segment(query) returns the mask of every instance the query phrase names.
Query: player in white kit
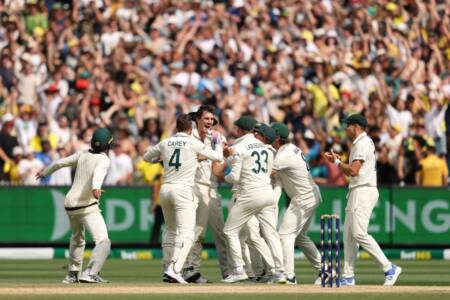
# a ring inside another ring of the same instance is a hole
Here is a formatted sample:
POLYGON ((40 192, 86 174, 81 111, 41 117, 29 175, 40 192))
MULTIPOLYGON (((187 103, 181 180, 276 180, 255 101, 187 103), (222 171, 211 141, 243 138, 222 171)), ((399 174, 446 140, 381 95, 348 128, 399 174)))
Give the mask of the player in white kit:
POLYGON ((274 162, 274 170, 280 179, 283 188, 291 200, 290 204, 283 217, 280 226, 279 231, 283 249, 285 269, 288 283, 292 284, 296 284, 296 278, 294 270, 294 252, 296 240, 308 260, 316 270, 320 272, 321 264, 321 258, 320 253, 315 245, 307 235, 307 233, 315 211, 321 201, 320 192, 309 171, 309 167, 301 150, 288 140, 289 134, 289 129, 284 123, 274 123, 272 126, 276 133, 277 137, 273 145, 277 152, 274 162))
POLYGON ((99 274, 110 251, 111 242, 108 237, 107 229, 103 218, 99 209, 99 200, 103 191, 101 187, 110 166, 110 160, 107 153, 113 141, 111 133, 105 128, 98 128, 95 131, 91 140, 91 149, 78 152, 72 155, 57 161, 50 166, 37 174, 37 179, 48 176, 57 170, 64 167, 69 167, 76 168, 74 180, 70 190, 66 196, 64 205, 69 218, 72 234, 70 241, 69 260, 68 273, 62 282, 67 283, 85 282, 88 283, 105 283, 107 281, 100 277, 99 274), (95 243, 92 255, 86 270, 80 276, 79 274, 82 269, 83 256, 85 245, 85 228, 89 231, 95 243))
MULTIPOLYGON (((233 150, 237 158, 233 160, 230 173, 224 177, 226 181, 233 184, 238 184, 238 189, 236 192, 236 201, 231 209, 225 224, 224 232, 227 238, 231 257, 234 269, 232 274, 223 280, 224 283, 232 283, 247 280, 248 276, 245 272, 241 246, 239 238, 239 232, 252 216, 256 216, 260 224, 264 237, 274 252, 281 253, 281 245, 277 231, 273 213, 275 200, 270 178, 273 160, 273 155, 266 145, 254 137, 252 130, 255 125, 255 121, 252 117, 243 116, 234 123, 238 128, 237 132, 239 137, 233 150)), ((286 282, 284 274, 284 268, 282 262, 274 261, 272 271, 277 282, 281 283, 286 282)), ((270 259, 271 254, 271 250, 268 246, 261 255, 266 259, 270 259)))
POLYGON ((198 156, 201 155, 214 161, 223 161, 222 147, 219 139, 217 145, 214 146, 215 150, 213 150, 191 136, 192 130, 192 122, 190 116, 186 114, 181 114, 177 119, 176 123, 177 133, 173 136, 162 141, 145 153, 144 160, 150 162, 160 157, 162 158, 164 166, 163 182, 160 192, 161 205, 165 221, 166 227, 165 235, 163 243, 163 251, 164 275, 175 282, 182 283, 187 283, 181 275, 181 271, 192 246, 194 238, 195 214, 194 191, 193 192, 195 174, 198 167, 198 156))
MULTIPOLYGON (((202 245, 208 225, 212 231, 216 247, 222 278, 225 278, 229 274, 228 266, 226 237, 223 232, 224 224, 224 220, 221 203, 221 197, 218 191, 218 186, 217 179, 212 173, 212 164, 217 164, 217 162, 212 162, 209 160, 203 160, 199 164, 195 177, 194 194, 197 206, 196 211, 196 221, 194 243, 191 251, 188 256, 183 272, 183 277, 187 282, 196 283, 205 283, 210 282, 202 276, 199 271, 201 260, 202 245)), ((191 113, 195 122, 193 125, 192 136, 199 140, 208 147, 214 146, 213 139, 219 139, 223 142, 227 140, 217 131, 212 130, 213 126, 218 123, 214 114, 214 106, 202 105, 198 109, 196 113, 191 113)))
POLYGON ((348 176, 350 176, 349 191, 347 198, 346 214, 344 228, 344 267, 341 285, 355 285, 354 272, 354 264, 357 257, 358 249, 360 244, 369 254, 371 254, 382 268, 385 274, 385 280, 384 285, 390 286, 394 285, 401 272, 401 268, 391 263, 387 258, 377 243, 372 236, 368 234, 368 226, 372 212, 377 203, 378 199, 375 146, 372 140, 366 133, 367 122, 364 116, 359 114, 355 114, 348 117, 345 121, 347 125, 346 132, 347 136, 353 141, 348 164, 343 163, 340 159, 339 155, 333 152, 327 152, 323 155, 331 162, 333 162, 348 176))
MULTIPOLYGON (((251 268, 245 268, 251 270, 255 275, 254 281, 260 283, 272 282, 275 278, 266 264, 264 259, 260 254, 265 241, 261 234, 260 224, 257 218, 254 215, 247 223, 241 231, 240 236, 241 243, 245 242, 248 246, 248 254, 250 259, 245 257, 246 254, 243 250, 244 260, 251 262, 251 268)), ((257 139, 264 143, 273 154, 275 157, 276 151, 272 146, 272 144, 276 137, 275 131, 270 127, 263 123, 257 123, 254 130, 254 134, 257 139)), ((275 227, 278 225, 278 203, 282 190, 280 185, 276 184, 276 180, 272 177, 271 184, 274 190, 274 207, 273 211, 274 215, 273 218, 275 227)), ((272 258, 279 264, 283 264, 283 253, 272 250, 272 258)))

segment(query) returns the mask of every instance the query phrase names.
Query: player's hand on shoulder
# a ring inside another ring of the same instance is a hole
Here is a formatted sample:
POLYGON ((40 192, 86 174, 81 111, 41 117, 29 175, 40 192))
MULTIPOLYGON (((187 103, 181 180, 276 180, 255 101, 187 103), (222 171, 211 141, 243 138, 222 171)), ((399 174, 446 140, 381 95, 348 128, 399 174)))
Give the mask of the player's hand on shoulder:
POLYGON ((102 193, 106 192, 105 191, 101 189, 94 189, 93 188, 92 193, 94 197, 94 198, 99 199, 102 193))

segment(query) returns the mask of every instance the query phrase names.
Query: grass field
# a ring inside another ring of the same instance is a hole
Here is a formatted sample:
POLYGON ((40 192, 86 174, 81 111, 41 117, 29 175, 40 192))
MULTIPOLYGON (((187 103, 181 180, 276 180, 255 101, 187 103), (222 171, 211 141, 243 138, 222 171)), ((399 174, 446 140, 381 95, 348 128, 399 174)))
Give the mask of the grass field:
POLYGON ((67 262, 61 259, 54 260, 34 260, 28 261, 0 260, 0 299, 108 299, 212 299, 216 300, 229 299, 238 300, 263 299, 317 299, 318 294, 325 294, 327 299, 379 299, 381 294, 392 294, 396 299, 450 299, 450 261, 401 261, 395 262, 403 268, 403 274, 399 277, 398 285, 392 288, 385 288, 381 286, 384 279, 383 274, 373 261, 358 261, 357 268, 357 287, 325 289, 311 286, 317 274, 304 260, 296 263, 299 286, 271 285, 244 283, 229 285, 219 284, 219 275, 217 261, 212 260, 204 261, 202 268, 203 275, 211 280, 216 284, 198 285, 177 285, 161 283, 161 264, 160 260, 140 261, 108 260, 101 275, 112 282, 104 285, 77 284, 68 286, 60 283, 66 272, 64 268, 67 262))

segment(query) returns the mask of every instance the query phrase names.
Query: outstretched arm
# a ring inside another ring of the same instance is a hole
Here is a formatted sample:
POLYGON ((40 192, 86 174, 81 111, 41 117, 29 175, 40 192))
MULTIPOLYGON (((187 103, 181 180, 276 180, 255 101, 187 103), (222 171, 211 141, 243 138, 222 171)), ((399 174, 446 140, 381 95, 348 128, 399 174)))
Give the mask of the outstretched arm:
POLYGON ((77 152, 77 153, 71 155, 67 157, 61 159, 53 163, 53 164, 41 171, 36 174, 36 178, 39 179, 46 177, 50 175, 59 169, 63 168, 64 167, 75 167, 81 152, 77 152))

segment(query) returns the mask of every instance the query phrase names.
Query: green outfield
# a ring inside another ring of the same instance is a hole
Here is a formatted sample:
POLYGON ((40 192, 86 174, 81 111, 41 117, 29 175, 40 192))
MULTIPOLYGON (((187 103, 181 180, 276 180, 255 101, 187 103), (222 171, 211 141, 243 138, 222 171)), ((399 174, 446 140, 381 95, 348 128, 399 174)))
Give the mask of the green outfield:
MULTIPOLYGON (((381 294, 394 294, 396 299, 450 299, 450 261, 439 260, 423 261, 396 261, 403 269, 403 274, 399 277, 398 286, 389 289, 381 286, 384 278, 382 273, 373 261, 358 260, 357 269, 357 287, 322 289, 311 284, 317 275, 304 259, 296 262, 299 286, 266 285, 249 283, 229 285, 218 284, 196 285, 174 285, 161 283, 161 260, 130 261, 113 259, 106 262, 102 276, 112 282, 105 285, 78 284, 67 286, 59 283, 66 272, 66 260, 60 259, 52 260, 0 260, 0 299, 126 299, 213 299, 217 300, 228 299, 240 300, 259 299, 316 299, 319 294, 326 294, 327 299, 359 299, 363 296, 365 300, 379 298, 381 294)), ((217 284, 219 276, 217 261, 213 260, 204 261, 202 269, 204 275, 217 284)))

